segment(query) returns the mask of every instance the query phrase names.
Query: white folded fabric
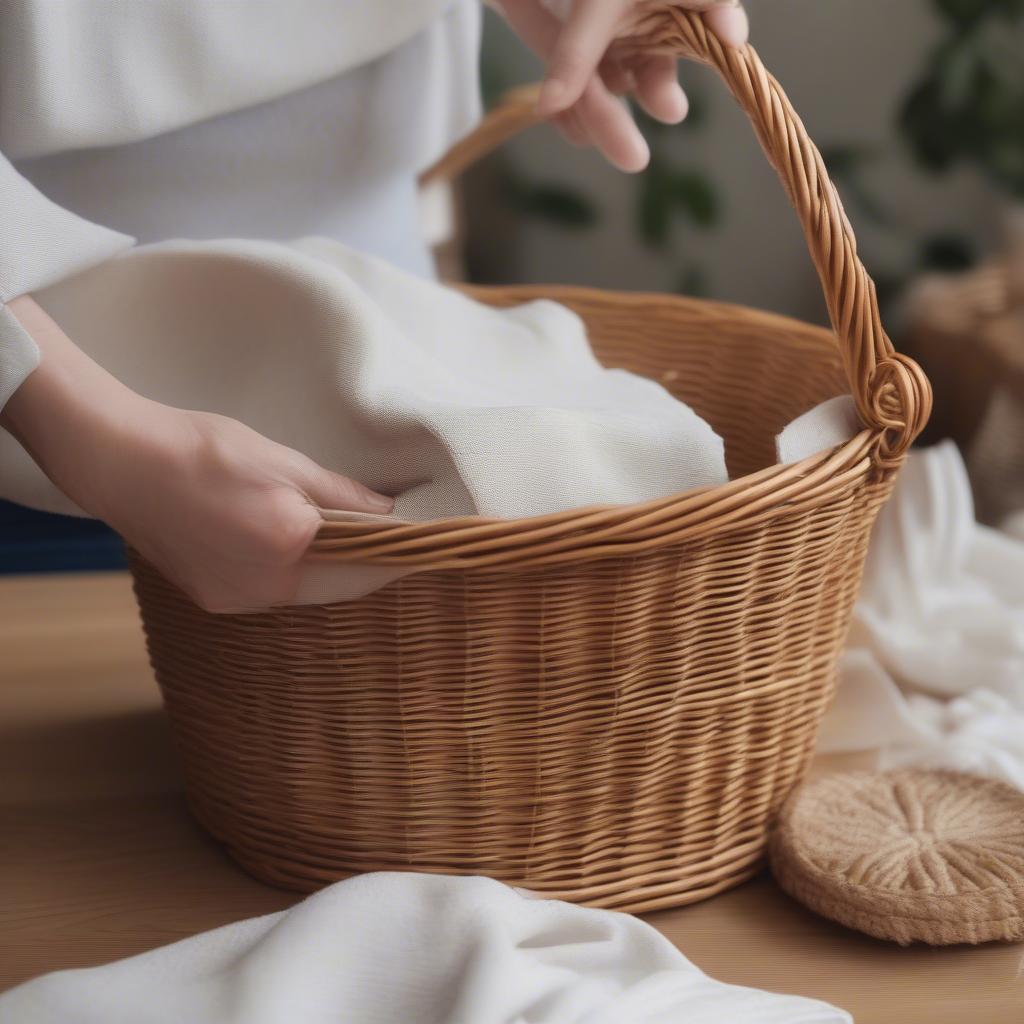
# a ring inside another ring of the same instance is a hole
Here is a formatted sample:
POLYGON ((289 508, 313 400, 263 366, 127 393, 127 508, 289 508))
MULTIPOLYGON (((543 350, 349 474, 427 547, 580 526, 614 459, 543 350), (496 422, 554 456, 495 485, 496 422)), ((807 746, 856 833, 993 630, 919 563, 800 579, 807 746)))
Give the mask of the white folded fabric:
POLYGON ((788 465, 841 444, 855 436, 863 429, 852 395, 840 395, 821 403, 792 421, 776 438, 776 455, 779 464, 788 465))
POLYGON ((286 912, 236 923, 108 966, 46 975, 0 996, 0 1024, 290 1024, 724 1024, 851 1024, 849 1014, 818 1001, 723 984, 707 977, 652 927, 627 915, 532 898, 489 879, 386 873, 366 875, 333 885, 286 912))
MULTIPOLYGON (((396 497, 395 516, 416 521, 455 515, 528 516, 598 503, 632 503, 727 480, 723 444, 707 423, 657 384, 633 374, 601 367, 591 352, 580 318, 555 303, 541 301, 499 311, 326 239, 310 239, 291 245, 250 241, 168 242, 138 249, 40 293, 39 301, 84 350, 134 390, 164 403, 229 415, 326 466, 396 497)), ((0 452, 4 497, 69 512, 68 503, 24 460, 13 466, 10 438, 0 452)))
POLYGON ((877 751, 880 767, 917 763, 991 774, 1024 789, 1024 542, 975 523, 969 482, 957 447, 948 442, 910 455, 890 502, 881 511, 872 539, 836 700, 826 717, 818 745, 821 752, 877 751))
MULTIPOLYGON (((37 293, 39 301, 81 348, 131 388, 164 404, 225 414, 339 472, 396 497, 395 518, 416 521, 463 515, 517 518, 597 504, 631 504, 728 480, 722 439, 693 411, 651 380, 597 363, 579 317, 556 303, 538 300, 512 309, 497 310, 329 240, 319 238, 288 244, 250 241, 168 242, 138 248, 37 293)), ((81 514, 46 478, 12 437, 0 430, 0 496, 38 509, 81 514)), ((856 431, 849 401, 840 398, 800 418, 779 444, 789 462, 838 443, 856 431)), ((311 566, 298 595, 301 604, 357 597, 395 578, 395 571, 311 566)))

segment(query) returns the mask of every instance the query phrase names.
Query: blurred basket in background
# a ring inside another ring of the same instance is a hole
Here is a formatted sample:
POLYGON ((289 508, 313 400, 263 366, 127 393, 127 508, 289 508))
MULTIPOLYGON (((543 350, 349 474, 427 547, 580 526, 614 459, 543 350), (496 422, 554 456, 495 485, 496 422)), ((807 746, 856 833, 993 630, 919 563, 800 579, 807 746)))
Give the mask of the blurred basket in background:
POLYGON ((1013 224, 1007 253, 978 268, 959 274, 933 274, 922 278, 907 292, 904 344, 926 370, 937 395, 937 411, 925 434, 925 440, 954 439, 963 453, 971 481, 979 520, 993 526, 1010 526, 1024 535, 1024 212, 1013 224))

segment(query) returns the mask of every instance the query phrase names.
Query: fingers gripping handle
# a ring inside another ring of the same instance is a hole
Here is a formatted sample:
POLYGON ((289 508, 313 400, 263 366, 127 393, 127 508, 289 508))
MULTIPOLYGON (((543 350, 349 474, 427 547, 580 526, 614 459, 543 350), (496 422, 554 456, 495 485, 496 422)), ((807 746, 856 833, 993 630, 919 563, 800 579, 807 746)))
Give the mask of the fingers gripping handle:
POLYGON ((723 46, 699 15, 673 7, 658 6, 641 11, 628 36, 615 45, 625 51, 660 52, 685 57, 714 66, 749 119, 759 140, 794 205, 823 288, 833 327, 840 340, 847 376, 861 418, 867 426, 880 432, 876 458, 881 468, 894 468, 926 424, 931 408, 931 389, 926 377, 914 361, 897 353, 881 324, 875 287, 859 257, 853 231, 818 151, 778 82, 767 72, 755 50, 749 45, 739 49, 723 46))

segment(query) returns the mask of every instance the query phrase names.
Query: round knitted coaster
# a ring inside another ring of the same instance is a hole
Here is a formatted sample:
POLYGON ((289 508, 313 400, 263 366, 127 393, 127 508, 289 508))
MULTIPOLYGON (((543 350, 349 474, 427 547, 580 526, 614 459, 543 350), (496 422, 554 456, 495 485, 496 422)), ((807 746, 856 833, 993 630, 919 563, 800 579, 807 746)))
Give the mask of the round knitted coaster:
POLYGON ((922 942, 934 945, 1024 940, 1024 794, 1000 782, 950 771, 911 769, 879 773, 855 772, 825 776, 802 786, 789 798, 778 819, 768 848, 772 870, 781 888, 815 912, 864 933, 903 944, 922 942))

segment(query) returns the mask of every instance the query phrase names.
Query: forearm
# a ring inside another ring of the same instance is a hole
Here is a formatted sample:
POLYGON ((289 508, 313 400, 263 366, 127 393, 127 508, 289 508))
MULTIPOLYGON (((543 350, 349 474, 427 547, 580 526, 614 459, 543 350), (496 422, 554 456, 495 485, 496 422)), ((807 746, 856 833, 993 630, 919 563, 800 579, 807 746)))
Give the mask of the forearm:
POLYGON ((108 522, 140 553, 204 607, 215 610, 234 610, 288 603, 297 591, 302 559, 322 520, 318 508, 339 508, 381 514, 391 511, 391 499, 337 474, 227 418, 163 405, 131 391, 81 351, 32 299, 23 297, 7 305, 38 346, 42 359, 0 411, 0 424, 18 439, 53 482, 84 511, 108 522))
POLYGON ((87 512, 102 516, 100 496, 88 482, 93 475, 81 472, 84 459, 101 453, 87 451, 104 445, 115 451, 120 439, 127 436, 143 400, 82 352, 30 296, 22 296, 7 303, 7 308, 28 332, 40 350, 40 362, 0 411, 0 425, 12 433, 52 481, 87 512))

